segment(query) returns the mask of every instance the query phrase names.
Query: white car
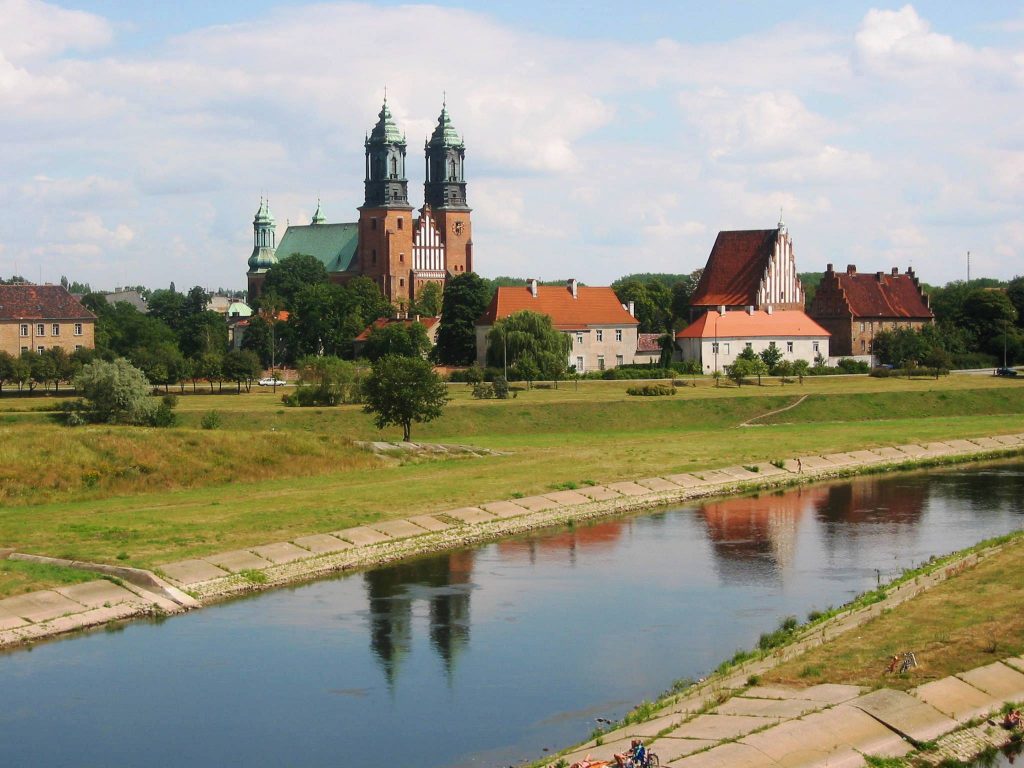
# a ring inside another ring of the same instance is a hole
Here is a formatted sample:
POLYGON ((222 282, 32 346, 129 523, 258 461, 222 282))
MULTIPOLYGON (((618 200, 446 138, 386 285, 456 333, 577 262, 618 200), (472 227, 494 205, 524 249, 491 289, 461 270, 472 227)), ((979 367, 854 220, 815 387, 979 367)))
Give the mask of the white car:
POLYGON ((284 380, 272 378, 263 378, 258 381, 258 386, 286 386, 287 382, 284 380))

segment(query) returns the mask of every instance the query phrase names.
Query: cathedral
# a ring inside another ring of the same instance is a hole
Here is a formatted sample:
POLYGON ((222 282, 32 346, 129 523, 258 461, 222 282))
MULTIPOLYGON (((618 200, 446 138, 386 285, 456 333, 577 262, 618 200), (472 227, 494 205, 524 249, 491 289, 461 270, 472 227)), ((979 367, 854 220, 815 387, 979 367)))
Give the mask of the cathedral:
POLYGON ((408 307, 426 283, 444 283, 448 276, 473 270, 471 211, 467 203, 464 168, 465 146, 452 123, 445 103, 431 137, 425 141, 424 204, 415 218, 409 201, 406 171, 406 139, 395 124, 385 98, 376 124, 365 140, 364 202, 357 222, 327 223, 319 205, 309 225, 289 225, 279 244, 275 244, 275 225, 267 200, 262 200, 254 221, 254 247, 248 262, 247 278, 249 303, 258 299, 266 272, 283 258, 296 254, 312 255, 324 264, 332 281, 342 283, 358 276, 367 276, 377 284, 386 298, 400 309, 408 307))

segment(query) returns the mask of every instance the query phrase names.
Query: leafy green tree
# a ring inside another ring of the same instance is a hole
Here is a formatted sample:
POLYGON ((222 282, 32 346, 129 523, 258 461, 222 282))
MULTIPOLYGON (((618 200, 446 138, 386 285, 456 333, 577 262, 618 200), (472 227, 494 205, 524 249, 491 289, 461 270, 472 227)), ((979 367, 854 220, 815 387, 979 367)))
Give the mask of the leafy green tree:
POLYGON ((352 312, 347 297, 340 286, 323 283, 308 285, 296 294, 288 321, 296 342, 296 352, 297 356, 316 355, 325 355, 351 357, 352 340, 360 333, 365 326, 363 317, 357 312, 352 312))
POLYGON ((975 289, 968 294, 962 308, 964 326, 973 333, 978 348, 984 349, 993 354, 1001 354, 1003 343, 1002 334, 1015 324, 1017 319, 1017 312, 1010 298, 1005 291, 998 289, 975 289))
POLYGON ((0 350, 0 393, 2 393, 4 383, 13 382, 14 358, 6 351, 0 350))
POLYGON ((527 310, 522 310, 497 321, 488 335, 489 344, 487 353, 489 364, 499 368, 507 363, 514 368, 522 360, 528 360, 536 367, 538 375, 542 373, 541 366, 545 354, 556 355, 567 361, 568 355, 571 348, 571 339, 563 333, 554 328, 549 316, 527 310))
MULTIPOLYGON (((314 285, 326 285, 329 280, 325 266, 313 256, 302 254, 291 254, 282 259, 267 271, 261 290, 260 309, 270 309, 262 299, 269 294, 280 300, 285 308, 291 311, 297 296, 302 290, 314 285)), ((280 307, 272 307, 276 310, 280 307)))
POLYGON ((923 336, 917 330, 904 327, 880 332, 875 335, 872 345, 872 353, 878 358, 881 363, 901 368, 907 366, 910 361, 917 362, 921 361, 928 351, 928 346, 923 336))
POLYGON ((512 365, 512 372, 515 377, 520 380, 526 381, 528 388, 532 388, 532 383, 541 375, 539 366, 533 354, 526 354, 515 361, 512 365))
POLYGON ((1017 321, 1018 327, 1024 328, 1024 276, 1016 276, 1008 283, 1006 292, 1017 313, 1017 321))
POLYGON ((807 360, 797 359, 792 362, 792 373, 797 376, 802 385, 805 376, 809 375, 810 366, 807 360))
POLYGON ((191 288, 184 298, 183 309, 183 313, 185 317, 194 316, 206 312, 209 302, 209 295, 205 288, 197 285, 191 288))
POLYGON ((381 292, 379 286, 369 277, 362 276, 351 280, 342 286, 343 313, 357 315, 359 319, 358 325, 359 329, 355 335, 368 325, 379 318, 392 315, 392 309, 387 300, 381 292))
POLYGON ((213 353, 221 355, 227 350, 228 340, 227 325, 224 318, 215 311, 204 311, 188 315, 185 320, 180 339, 180 348, 185 357, 198 358, 208 353, 213 353))
POLYGON ((223 377, 223 355, 219 353, 210 351, 203 354, 200 357, 193 360, 194 369, 192 374, 196 377, 208 381, 212 393, 214 382, 218 382, 220 388, 222 391, 223 377))
POLYGON ((440 283, 428 282, 422 286, 419 291, 414 305, 412 311, 413 313, 428 317, 438 317, 441 313, 443 302, 443 293, 440 283))
POLYGON ((333 406, 345 403, 357 403, 362 401, 362 384, 365 377, 365 369, 353 363, 334 356, 309 356, 299 360, 298 367, 300 378, 300 386, 295 394, 295 402, 300 405, 312 405, 333 406))
POLYGON ((150 396, 150 383, 141 371, 121 357, 112 362, 97 360, 85 366, 76 378, 76 388, 84 397, 83 410, 93 420, 106 423, 155 424, 159 403, 150 396))
POLYGON ((642 282, 634 278, 616 280, 611 286, 620 302, 627 306, 633 301, 635 316, 639 322, 639 333, 663 333, 672 331, 673 315, 672 308, 673 296, 672 289, 659 281, 642 282))
POLYGON ((186 315, 185 307, 186 297, 172 289, 156 289, 152 293, 147 304, 149 315, 160 320, 176 333, 181 333, 186 315))
POLYGON ((949 371, 953 364, 951 356, 942 348, 938 346, 932 346, 924 356, 921 362, 925 367, 932 368, 936 379, 938 379, 942 371, 949 371))
POLYGON ((783 353, 773 340, 764 351, 760 352, 760 357, 767 368, 769 373, 776 374, 779 365, 783 359, 783 353))
POLYGON ((434 354, 437 361, 446 365, 470 365, 476 358, 476 337, 475 322, 483 314, 491 300, 492 290, 486 281, 473 272, 467 272, 450 278, 443 292, 441 318, 434 354))
POLYGON ((419 322, 414 321, 407 323, 390 323, 383 326, 372 326, 361 353, 370 361, 374 361, 388 354, 411 357, 416 356, 424 356, 430 351, 431 343, 425 326, 419 322))
POLYGON ((236 382, 239 394, 244 383, 247 393, 251 388, 252 381, 259 376, 262 368, 258 357, 254 352, 245 350, 230 350, 224 356, 222 364, 223 375, 226 380, 236 382))
POLYGON ((429 362, 419 357, 404 357, 389 355, 374 362, 371 374, 364 383, 365 412, 372 414, 378 430, 394 424, 403 428, 403 441, 411 440, 411 423, 429 422, 439 417, 449 399, 446 386, 429 362))
POLYGON ((755 359, 745 358, 738 355, 733 364, 725 366, 727 376, 739 386, 742 386, 743 381, 754 373, 755 359))

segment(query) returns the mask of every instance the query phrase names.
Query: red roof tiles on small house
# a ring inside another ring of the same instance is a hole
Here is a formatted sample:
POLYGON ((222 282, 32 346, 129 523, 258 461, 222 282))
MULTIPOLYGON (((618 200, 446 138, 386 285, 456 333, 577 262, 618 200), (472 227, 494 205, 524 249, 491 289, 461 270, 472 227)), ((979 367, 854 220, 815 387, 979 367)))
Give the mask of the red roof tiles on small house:
POLYGON ((477 321, 477 325, 491 326, 498 320, 520 311, 527 310, 549 316, 555 328, 561 330, 574 330, 596 325, 618 326, 635 326, 640 324, 622 305, 611 287, 595 287, 581 286, 573 280, 567 286, 544 286, 533 281, 527 286, 499 287, 486 311, 477 321))
POLYGON ((694 292, 691 302, 692 306, 745 306, 757 304, 757 293, 770 261, 779 229, 765 230, 721 231, 718 235, 700 280, 694 292))
POLYGON ((93 321, 97 318, 76 299, 62 285, 40 285, 17 284, 13 285, 0 285, 0 320, 42 320, 76 320, 93 321))
POLYGON ((637 341, 637 353, 660 353, 661 349, 661 345, 659 341, 663 334, 651 333, 639 333, 637 341))
POLYGON ((419 322, 429 332, 438 322, 438 318, 434 317, 419 317, 415 318, 379 318, 361 332, 354 340, 358 342, 362 342, 367 340, 372 329, 380 329, 392 324, 398 323, 407 326, 414 322, 419 322))
POLYGON ((750 313, 743 311, 730 311, 720 315, 717 311, 706 312, 676 335, 676 339, 689 338, 767 338, 830 337, 829 332, 803 312, 798 310, 779 310, 771 312, 760 310, 750 313))

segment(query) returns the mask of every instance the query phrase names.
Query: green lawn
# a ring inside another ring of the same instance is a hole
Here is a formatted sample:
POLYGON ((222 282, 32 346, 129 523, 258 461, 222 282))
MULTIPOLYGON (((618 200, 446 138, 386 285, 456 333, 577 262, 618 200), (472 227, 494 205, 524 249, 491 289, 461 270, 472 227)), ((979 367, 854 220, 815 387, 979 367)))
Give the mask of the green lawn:
MULTIPOLYGON (((625 382, 593 382, 520 392, 514 401, 473 401, 463 385, 452 386, 454 400, 440 420, 413 428, 413 440, 476 444, 503 452, 500 456, 386 464, 352 445, 352 439, 380 439, 381 435, 357 406, 320 409, 285 409, 268 390, 239 395, 181 397, 179 408, 181 426, 168 430, 105 427, 65 428, 39 413, 8 413, 0 419, 0 542, 27 552, 152 567, 164 562, 373 521, 545 491, 570 483, 601 482, 781 458, 801 454, 958 437, 1024 431, 1024 401, 1019 383, 987 377, 956 376, 937 381, 854 378, 807 379, 804 384, 717 388, 705 381, 670 398, 628 398, 625 382), (738 427, 744 421, 792 403, 803 394, 812 395, 802 404, 755 427, 738 427), (202 431, 198 422, 210 409, 221 413, 222 428, 202 431)), ((399 439, 399 430, 388 430, 384 439, 399 439)))

